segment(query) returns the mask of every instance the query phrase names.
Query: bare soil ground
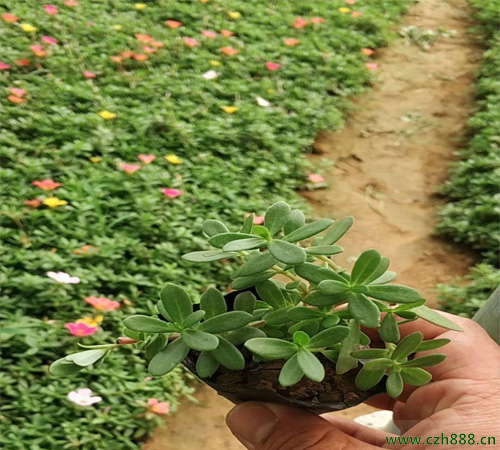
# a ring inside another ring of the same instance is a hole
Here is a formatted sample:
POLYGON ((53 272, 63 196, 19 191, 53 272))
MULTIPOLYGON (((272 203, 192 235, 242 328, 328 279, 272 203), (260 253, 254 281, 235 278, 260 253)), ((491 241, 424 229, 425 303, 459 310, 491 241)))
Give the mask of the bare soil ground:
MULTIPOLYGON (((435 193, 436 189, 446 178, 447 168, 456 150, 462 146, 466 124, 474 106, 471 85, 481 52, 474 37, 466 32, 472 25, 472 12, 466 0, 421 0, 405 18, 402 26, 412 25, 431 30, 457 30, 456 38, 442 37, 426 52, 415 45, 407 46, 400 39, 388 48, 376 52, 376 61, 379 66, 379 81, 371 91, 354 102, 355 110, 350 116, 346 127, 338 133, 321 133, 315 145, 317 153, 310 158, 320 166, 325 158, 336 162, 326 172, 329 189, 305 192, 304 197, 311 203, 318 216, 337 218, 353 215, 357 218, 354 228, 340 243, 348 250, 338 260, 344 267, 350 267, 354 259, 365 249, 374 247, 391 259, 391 267, 399 273, 398 282, 418 288, 435 306, 436 299, 435 286, 466 273, 473 260, 473 255, 433 235, 438 213, 443 202, 435 193)), ((186 402, 175 416, 167 419, 166 427, 157 429, 155 436, 144 446, 144 450, 242 450, 243 446, 236 441, 224 424, 224 416, 233 405, 206 387, 200 387, 197 396, 199 404, 186 402)), ((370 407, 362 405, 336 414, 349 418, 373 411, 370 407)))

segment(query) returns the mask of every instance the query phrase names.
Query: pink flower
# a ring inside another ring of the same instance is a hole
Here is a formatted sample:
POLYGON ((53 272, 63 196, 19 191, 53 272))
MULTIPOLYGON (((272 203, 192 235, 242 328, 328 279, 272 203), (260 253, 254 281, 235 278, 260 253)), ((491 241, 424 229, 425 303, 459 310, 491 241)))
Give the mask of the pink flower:
POLYGON ((120 162, 119 167, 123 170, 128 174, 132 174, 137 171, 141 169, 141 166, 139 165, 129 164, 125 163, 121 163, 120 162))
POLYGON ((295 19, 293 26, 294 28, 298 29, 306 27, 308 24, 308 20, 305 19, 301 17, 299 17, 295 19))
MULTIPOLYGON (((256 225, 262 225, 264 222, 266 217, 257 215, 254 214, 253 224, 256 225)), ((245 214, 245 217, 251 216, 250 215, 253 213, 249 213, 245 214)))
POLYGON ((1 61, 0 62, 0 70, 7 70, 11 68, 12 67, 8 64, 1 61))
POLYGON ((78 323, 65 323, 64 327, 65 326, 73 336, 82 337, 91 335, 97 332, 99 327, 95 326, 90 326, 85 323, 81 322, 78 323))
POLYGON ((325 22, 325 19, 321 17, 313 17, 312 19, 311 17, 311 22, 315 24, 320 24, 325 22))
POLYGON ((151 163, 157 158, 155 155, 151 154, 139 154, 138 157, 143 163, 147 165, 151 163))
POLYGON ((84 77, 84 78, 88 79, 92 79, 96 78, 96 74, 92 72, 84 70, 82 73, 84 77))
POLYGON ((266 62, 265 65, 267 69, 271 71, 275 71, 277 70, 282 66, 278 63, 270 62, 266 62))
POLYGON ((48 4, 50 5, 44 5, 43 7, 46 12, 50 15, 55 15, 59 13, 57 6, 52 4, 48 4))
POLYGON ((44 179, 46 180, 33 181, 31 184, 44 190, 53 190, 63 185, 62 184, 62 183, 55 182, 54 180, 50 179, 44 179))
POLYGON ((372 71, 376 71, 378 69, 378 65, 375 63, 365 63, 365 67, 369 70, 372 71))
POLYGON ((351 15, 355 18, 361 17, 362 16, 362 12, 358 11, 354 11, 350 13, 352 14, 351 15))
POLYGON ((176 198, 182 195, 182 191, 178 190, 179 189, 166 188, 162 188, 162 191, 165 196, 169 198, 176 198))
POLYGON ((217 33, 213 31, 206 30, 202 30, 202 35, 207 38, 213 38, 217 37, 217 33))
POLYGON ((111 300, 105 297, 88 297, 84 300, 89 304, 92 305, 95 309, 103 311, 113 311, 120 308, 121 304, 119 302, 111 300))
POLYGON ((52 37, 47 36, 43 36, 42 35, 41 40, 47 44, 51 45, 55 45, 58 44, 58 40, 52 37))
POLYGON ((170 406, 168 402, 159 402, 159 400, 155 398, 151 398, 147 401, 150 411, 151 411, 157 414, 163 415, 168 414, 170 410, 170 406))
POLYGON ((35 55, 39 57, 44 57, 48 55, 48 54, 44 49, 42 45, 38 44, 34 45, 31 45, 30 48, 35 55))
POLYGON ((18 97, 22 97, 26 95, 27 93, 27 91, 23 89, 19 88, 10 87, 9 90, 9 92, 13 95, 18 97))
POLYGON ((196 39, 188 37, 185 37, 184 40, 186 45, 192 48, 195 47, 199 46, 200 44, 196 39))
POLYGON ((345 0, 345 3, 348 4, 352 5, 356 3, 357 0, 345 0))
POLYGON ((309 180, 314 183, 321 183, 325 181, 325 178, 322 176, 318 174, 309 174, 308 177, 309 180))

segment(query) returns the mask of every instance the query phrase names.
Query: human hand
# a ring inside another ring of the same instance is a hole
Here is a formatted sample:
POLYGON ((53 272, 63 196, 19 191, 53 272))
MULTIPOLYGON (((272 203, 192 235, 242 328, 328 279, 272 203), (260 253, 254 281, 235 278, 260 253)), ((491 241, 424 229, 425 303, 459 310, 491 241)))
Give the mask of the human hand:
MULTIPOLYGON (((408 387, 396 401, 385 394, 374 397, 368 403, 377 407, 394 411, 394 420, 403 436, 422 437, 421 444, 387 444, 386 436, 395 436, 354 423, 350 421, 329 416, 317 416, 311 413, 280 405, 252 402, 237 405, 228 415, 226 421, 233 434, 250 450, 374 450, 384 448, 407 450, 431 448, 447 449, 468 448, 469 444, 434 444, 434 439, 430 439, 429 444, 425 444, 427 437, 474 434, 476 443, 483 437, 495 437, 496 444, 473 446, 482 449, 495 449, 500 443, 500 348, 480 326, 470 320, 448 314, 442 313, 463 328, 464 333, 450 332, 421 320, 400 326, 402 337, 417 331, 423 332, 424 339, 451 338, 450 344, 439 349, 439 353, 445 353, 448 357, 443 363, 427 369, 433 374, 432 383, 419 387, 408 387)), ((437 351, 428 351, 421 354, 429 354, 437 351)))

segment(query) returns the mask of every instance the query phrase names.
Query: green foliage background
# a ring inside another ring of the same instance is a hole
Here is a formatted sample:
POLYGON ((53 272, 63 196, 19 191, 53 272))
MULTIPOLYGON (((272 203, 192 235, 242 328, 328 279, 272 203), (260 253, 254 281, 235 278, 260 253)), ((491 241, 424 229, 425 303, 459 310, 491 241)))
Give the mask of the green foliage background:
POLYGON ((359 49, 365 47, 376 48, 386 44, 388 27, 405 9, 411 0, 357 0, 356 9, 364 13, 359 19, 338 12, 344 1, 208 1, 148 1, 146 10, 135 10, 133 0, 81 0, 78 8, 65 7, 62 0, 52 0, 61 13, 50 17, 37 0, 3 0, 2 6, 39 30, 33 35, 22 31, 18 24, 0 23, 0 55, 13 68, 0 72, 0 153, 2 160, 2 205, 0 214, 2 307, 1 318, 6 324, 1 335, 4 371, 0 379, 2 395, 0 441, 4 449, 132 449, 159 421, 144 414, 148 397, 171 401, 174 410, 178 396, 191 392, 178 372, 165 378, 148 381, 146 369, 133 350, 124 350, 125 355, 69 379, 52 379, 47 374, 48 363, 78 348, 62 324, 93 313, 83 298, 93 295, 131 301, 118 312, 106 313, 100 334, 82 340, 89 344, 118 336, 122 314, 151 312, 160 287, 167 281, 179 283, 194 293, 210 282, 226 287, 228 269, 222 264, 202 270, 180 260, 180 254, 200 248, 201 218, 220 217, 231 224, 251 210, 261 214, 265 206, 278 199, 301 203, 292 191, 303 183, 305 163, 301 153, 311 146, 317 129, 342 127, 346 97, 361 92, 372 80, 359 49), (147 33, 166 46, 144 63, 128 60, 120 71, 109 57, 126 50, 141 51, 134 33, 147 33), (46 177, 64 183, 55 193, 70 204, 56 209, 26 207, 22 200, 49 195, 30 184, 46 177), (60 45, 50 47, 50 56, 27 68, 15 66, 16 59, 33 57, 28 45, 38 43, 42 34, 57 38, 60 45), (84 410, 66 401, 67 392, 80 387, 90 387, 104 401, 84 410), (137 163, 139 153, 153 153, 159 158, 130 177, 116 167, 119 162, 137 163), (44 272, 63 270, 82 279, 79 285, 56 285, 44 272), (291 26, 296 16, 324 17, 326 23, 296 30, 291 26), (9 86, 28 90, 28 103, 16 105, 7 100, 9 86), (200 36, 201 29, 221 30, 235 30, 235 37, 206 40, 200 36), (185 195, 169 202, 162 193, 161 187, 181 188, 185 195), (240 50, 239 56, 223 58, 218 49, 226 44, 240 50), (170 165, 161 157, 172 152, 184 160, 181 166, 170 165), (77 255, 73 251, 85 245, 99 246, 99 252, 77 255), (163 24, 166 19, 182 20, 184 27, 172 31, 163 24), (186 36, 196 37, 202 45, 190 50, 181 39, 186 36), (96 114, 104 109, 117 113, 115 121, 105 121, 96 114), (217 80, 204 80, 201 75, 212 68, 222 74, 217 80), (294 36, 302 41, 298 47, 286 47, 281 39, 294 36), (265 61, 279 62, 283 67, 278 72, 267 72, 265 61), (225 105, 238 105, 239 112, 229 116, 220 109, 225 105), (256 105, 256 96, 267 98, 273 106, 266 109, 256 105), (82 70, 96 72, 96 80, 84 80, 82 70), (237 22, 229 18, 228 11, 238 11, 243 15, 237 22), (219 60, 223 66, 214 68, 208 61, 219 60), (103 162, 93 164, 88 158, 101 157, 103 162))
POLYGON ((453 166, 450 178, 441 190, 451 199, 442 212, 442 219, 437 230, 451 237, 456 241, 465 243, 480 251, 485 264, 480 264, 457 286, 440 286, 442 303, 445 310, 470 317, 479 309, 500 282, 500 273, 498 269, 498 251, 500 243, 500 196, 499 192, 500 180, 500 14, 500 0, 471 0, 472 5, 479 9, 477 15, 481 23, 480 31, 484 33, 485 43, 487 47, 478 76, 476 87, 478 110, 469 122, 471 138, 468 145, 461 153, 461 160, 453 166))

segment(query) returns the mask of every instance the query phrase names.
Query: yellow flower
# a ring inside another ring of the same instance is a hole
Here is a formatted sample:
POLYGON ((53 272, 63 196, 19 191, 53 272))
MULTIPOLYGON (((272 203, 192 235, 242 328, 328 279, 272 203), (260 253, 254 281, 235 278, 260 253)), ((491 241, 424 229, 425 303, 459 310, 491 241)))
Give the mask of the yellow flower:
POLYGON ((143 3, 136 3, 135 6, 136 9, 141 10, 145 9, 147 8, 147 4, 143 3))
POLYGON ((341 13, 345 14, 350 12, 351 11, 350 8, 345 7, 341 7, 337 10, 341 13))
POLYGON ((239 108, 235 106, 223 106, 222 109, 228 114, 232 114, 236 112, 239 108))
POLYGON ((228 14, 230 18, 234 19, 238 19, 241 18, 241 13, 239 12, 229 12, 228 14))
POLYGON ((102 119, 107 120, 111 120, 115 118, 116 118, 117 114, 106 110, 102 110, 104 111, 100 111, 98 114, 102 119))
POLYGON ((122 25, 115 25, 114 24, 113 29, 118 31, 122 29, 122 25))
POLYGON ((67 201, 59 199, 60 198, 54 197, 48 197, 43 200, 43 204, 50 207, 51 208, 55 208, 59 206, 67 205, 68 203, 67 201))
POLYGON ((210 60, 210 63, 211 65, 216 67, 221 66, 222 63, 216 60, 210 60))
POLYGON ((37 28, 27 23, 21 23, 20 25, 23 30, 23 31, 28 32, 33 32, 37 31, 37 28))
POLYGON ((169 163, 176 165, 179 165, 183 163, 183 162, 179 157, 174 154, 169 154, 164 157, 169 163))
POLYGON ((92 163, 98 163, 102 161, 102 158, 97 156, 93 156, 89 158, 92 163))
POLYGON ((93 317, 87 316, 81 319, 76 320, 76 323, 84 323, 91 327, 97 327, 103 320, 103 316, 101 315, 97 315, 99 316, 93 317))
POLYGON ((275 92, 275 90, 271 88, 267 90, 268 94, 274 94, 275 92))

